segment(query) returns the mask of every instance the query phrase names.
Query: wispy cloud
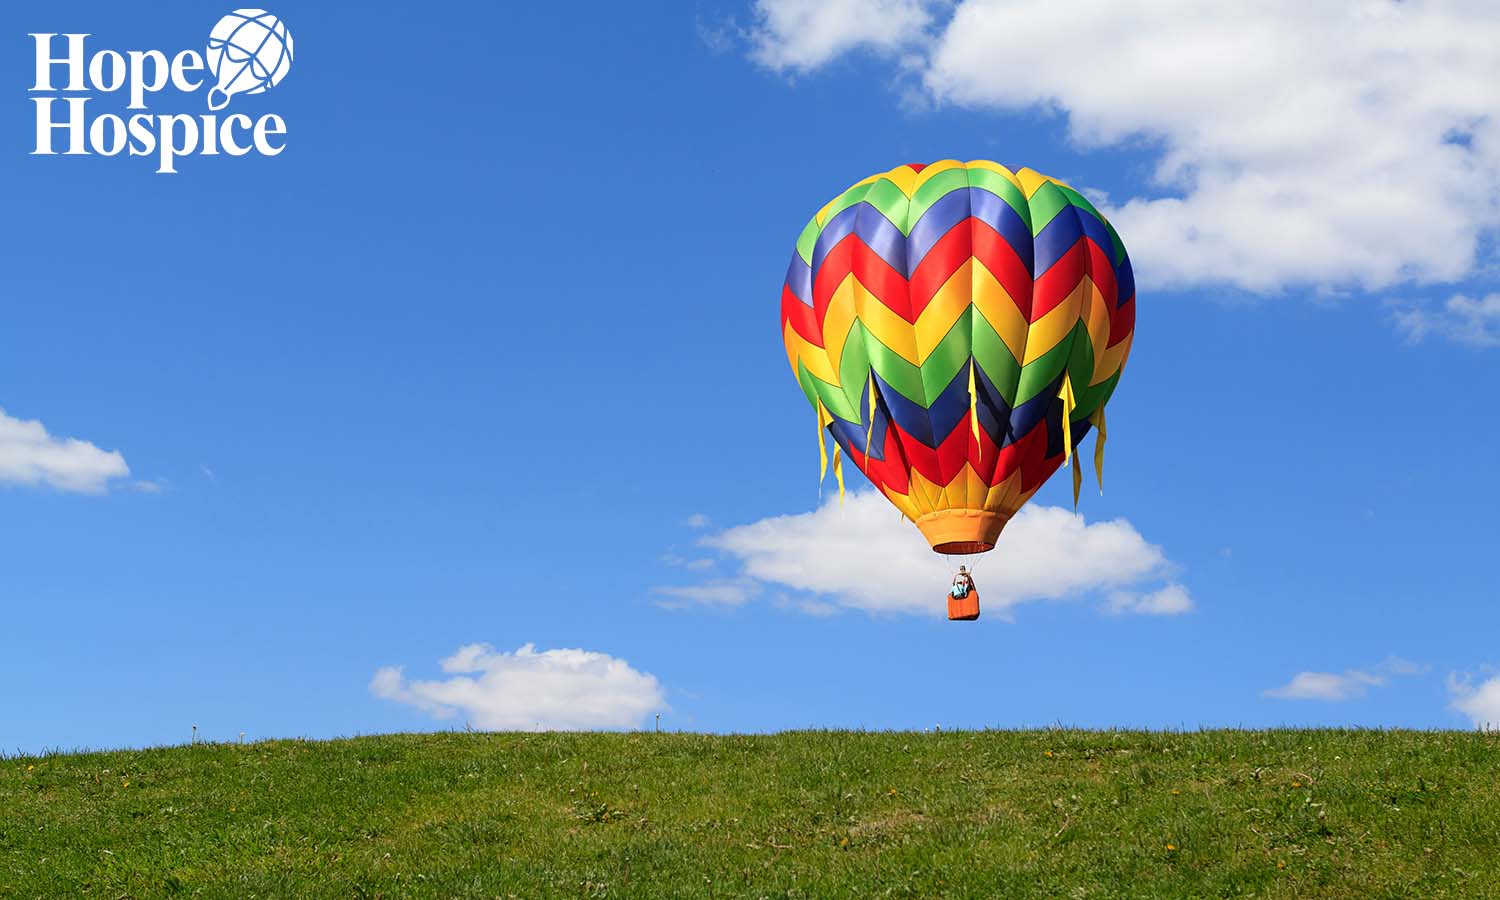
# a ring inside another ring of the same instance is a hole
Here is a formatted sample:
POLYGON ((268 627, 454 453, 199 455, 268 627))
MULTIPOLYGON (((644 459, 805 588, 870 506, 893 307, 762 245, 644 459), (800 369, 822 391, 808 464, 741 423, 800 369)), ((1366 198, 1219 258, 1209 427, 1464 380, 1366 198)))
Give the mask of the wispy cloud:
POLYGON ((1391 657, 1376 666, 1360 669, 1349 669, 1339 672, 1304 671, 1297 673, 1286 685, 1261 692, 1265 696, 1278 699, 1299 700, 1344 701, 1364 696, 1370 688, 1386 685, 1392 677, 1420 674, 1426 668, 1397 657, 1391 657))
MULTIPOLYGON (((740 574, 691 586, 658 588, 657 592, 676 599, 721 605, 742 604, 757 597, 765 587, 780 590, 776 605, 823 615, 839 607, 879 612, 929 613, 940 607, 955 561, 934 554, 912 524, 903 520, 877 492, 850 492, 842 506, 832 497, 809 513, 772 517, 705 536, 701 544, 724 555, 740 574)), ((1172 568, 1160 548, 1147 542, 1126 520, 1089 523, 1080 515, 1054 507, 1027 507, 1008 525, 996 550, 982 558, 976 575, 987 612, 1000 613, 1020 603, 1115 591, 1131 593, 1138 612, 1184 612, 1192 604, 1182 586, 1147 587, 1168 577, 1172 568)))
POLYGON ((1430 336, 1472 346, 1489 348, 1500 346, 1500 293, 1492 293, 1479 300, 1458 293, 1439 306, 1408 303, 1395 305, 1393 317, 1397 325, 1411 342, 1419 342, 1430 336))
POLYGON ((102 493, 116 480, 128 478, 130 470, 119 451, 105 451, 91 443, 74 438, 62 438, 51 435, 40 421, 13 418, 0 409, 0 482, 28 486, 47 486, 63 491, 83 493, 102 493))
POLYGON ((751 55, 758 63, 778 72, 808 72, 824 65, 847 51, 865 50, 881 53, 895 53, 929 40, 925 30, 933 21, 933 3, 922 0, 758 0, 754 5, 755 25, 750 31, 751 55))
POLYGON ((1143 594, 1124 592, 1117 592, 1111 595, 1106 604, 1106 610, 1112 614, 1165 615, 1178 615, 1193 611, 1194 604, 1186 588, 1176 583, 1171 583, 1158 590, 1143 594))
POLYGON ((498 652, 487 644, 467 644, 439 665, 452 678, 408 681, 401 666, 378 669, 368 686, 373 696, 410 705, 443 720, 460 715, 475 727, 488 730, 565 730, 628 729, 638 726, 651 713, 665 709, 664 691, 656 678, 606 654, 578 649, 537 650, 529 642, 513 652, 498 652))
POLYGON ((657 605, 667 608, 681 608, 691 605, 730 607, 742 605, 757 596, 761 590, 761 586, 750 578, 714 579, 698 584, 675 586, 657 586, 652 588, 652 592, 659 597, 657 605))
POLYGON ((1152 188, 1107 209, 1126 240, 1144 285, 1225 285, 1269 294, 1292 286, 1381 289, 1394 284, 1454 281, 1474 273, 1482 236, 1500 226, 1500 116, 1493 115, 1500 76, 1500 19, 1486 3, 1310 3, 1298 0, 1216 5, 1187 0, 1134 4, 1106 0, 963 0, 950 4, 761 0, 753 60, 777 71, 810 72, 860 48, 883 52, 897 73, 917 71, 929 99, 952 107, 1059 113, 1081 147, 1123 146, 1155 154, 1152 188))
POLYGON ((688 528, 695 529, 702 529, 706 528, 711 524, 711 520, 706 514, 700 513, 694 513, 686 518, 684 523, 688 528))
POLYGON ((1472 675, 1449 674, 1447 684, 1452 700, 1451 707, 1469 718, 1476 727, 1487 730, 1500 730, 1500 675, 1492 675, 1476 684, 1472 675))

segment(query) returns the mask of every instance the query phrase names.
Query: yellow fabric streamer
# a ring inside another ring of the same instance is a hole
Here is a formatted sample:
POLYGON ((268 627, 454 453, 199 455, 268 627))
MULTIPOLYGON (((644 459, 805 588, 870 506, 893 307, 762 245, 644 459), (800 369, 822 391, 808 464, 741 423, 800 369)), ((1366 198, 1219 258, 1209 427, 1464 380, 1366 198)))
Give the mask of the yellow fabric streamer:
POLYGON ((971 359, 971 364, 969 368, 969 379, 968 388, 971 404, 971 425, 973 434, 977 444, 980 438, 980 431, 977 413, 977 397, 975 371, 977 363, 971 359))
POLYGON ((1072 462, 1071 415, 1077 405, 1069 374, 1065 373, 1064 380, 1058 396, 1063 402, 1062 424, 1065 450, 1065 465, 1072 462))
POLYGON ((1078 456, 1074 455, 1071 462, 1072 472, 1073 492, 1075 513, 1077 510, 1082 480, 1081 462, 1078 456))
POLYGON ((1091 421, 1096 430, 1094 461, 1101 496, 1103 492, 1103 470, 1105 446, 1107 436, 1104 407, 1100 406, 1091 416, 1091 421))
POLYGON ((868 459, 873 433, 873 428, 877 402, 874 376, 872 372, 869 383, 869 405, 868 415, 869 419, 867 427, 867 436, 864 453, 868 459))
POLYGON ((841 507, 844 499, 845 490, 844 479, 842 470, 841 449, 839 445, 835 443, 833 459, 833 466, 838 485, 839 501, 841 507))
POLYGON ((822 484, 826 477, 828 465, 828 460, 824 436, 824 427, 827 422, 827 414, 821 402, 818 401, 816 407, 819 451, 820 455, 820 468, 819 491, 820 497, 822 484))

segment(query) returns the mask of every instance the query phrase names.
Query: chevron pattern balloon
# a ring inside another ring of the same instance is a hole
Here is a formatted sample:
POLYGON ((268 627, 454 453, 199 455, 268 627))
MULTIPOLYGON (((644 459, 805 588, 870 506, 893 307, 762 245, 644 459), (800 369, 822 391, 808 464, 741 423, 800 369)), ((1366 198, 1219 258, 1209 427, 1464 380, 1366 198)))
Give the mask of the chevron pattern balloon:
POLYGON ((1081 478, 1075 447, 1091 429, 1097 430, 1095 460, 1101 487, 1105 405, 1115 388, 1132 344, 1135 311, 1133 274, 1124 246, 1108 221, 1077 191, 1028 167, 1013 171, 990 161, 946 162, 905 165, 857 182, 818 211, 800 234, 782 292, 781 323, 789 362, 817 417, 820 449, 826 433, 834 440, 834 467, 842 490, 842 457, 850 459, 940 553, 975 553, 992 549, 1005 524, 1060 465, 1073 463, 1075 505, 1081 478))

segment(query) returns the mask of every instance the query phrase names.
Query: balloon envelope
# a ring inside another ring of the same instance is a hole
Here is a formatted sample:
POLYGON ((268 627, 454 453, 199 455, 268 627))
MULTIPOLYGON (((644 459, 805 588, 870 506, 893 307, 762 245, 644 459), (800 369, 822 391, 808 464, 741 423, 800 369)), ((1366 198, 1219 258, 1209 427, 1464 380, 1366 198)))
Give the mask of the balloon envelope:
POLYGON ((1134 329, 1134 281, 1127 254, 1115 230, 1089 202, 1066 184, 1027 168, 1012 171, 991 161, 914 163, 866 178, 837 196, 814 215, 798 239, 782 292, 781 326, 791 367, 825 431, 845 456, 944 554, 991 550, 1007 520, 1033 495, 1102 416, 1128 355, 1134 329))

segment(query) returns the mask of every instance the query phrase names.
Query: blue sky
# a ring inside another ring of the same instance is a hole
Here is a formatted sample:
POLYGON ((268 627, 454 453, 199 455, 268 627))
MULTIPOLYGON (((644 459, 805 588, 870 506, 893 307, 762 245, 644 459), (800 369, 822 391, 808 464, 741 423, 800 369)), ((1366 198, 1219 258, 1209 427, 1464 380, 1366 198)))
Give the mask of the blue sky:
MULTIPOLYGON (((553 6, 279 3, 297 52, 285 81, 229 110, 286 119, 284 153, 182 158, 171 176, 145 158, 34 156, 33 32, 89 32, 90 49, 198 49, 228 5, 19 2, 1 11, 6 109, 0 334, 0 748, 151 745, 207 737, 323 736, 443 727, 634 727, 663 712, 663 727, 729 732, 807 727, 1392 725, 1431 728, 1500 720, 1495 447, 1500 325, 1494 237, 1500 221, 1500 145, 1492 16, 1454 4, 1363 5, 1354 25, 1322 12, 1293 28, 1277 3, 1241 22, 1194 21, 1166 7, 1121 24, 1108 4, 1077 2, 1078 32, 1062 34, 1040 4, 931 6, 904 0, 553 6), (1076 520, 1063 479, 1038 494, 1039 520, 981 564, 980 585, 1008 600, 972 627, 942 619, 943 566, 861 557, 861 534, 887 538, 896 524, 856 497, 820 508, 811 415, 787 368, 776 317, 785 263, 806 217, 852 181, 904 162, 993 157, 1064 178, 1105 204, 1133 255, 1141 289, 1135 349, 1111 408, 1105 495, 1086 490, 1076 520), (1046 545, 1045 513, 1120 558, 1087 574, 1022 548, 1046 545), (1131 64, 1161 44, 1187 49, 1185 69, 1131 64), (1301 53, 1320 31, 1346 35, 1337 53, 1301 53), (1142 604, 1170 587, 1179 603, 1142 604), (1076 49, 1111 45, 1118 61, 1076 49)), ((150 113, 203 113, 205 89, 152 95, 150 113)), ((122 112, 124 98, 99 94, 90 112, 122 112)))

